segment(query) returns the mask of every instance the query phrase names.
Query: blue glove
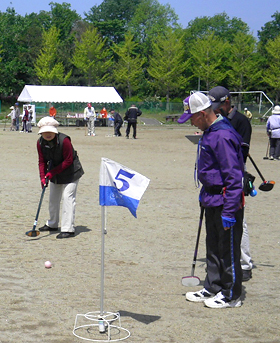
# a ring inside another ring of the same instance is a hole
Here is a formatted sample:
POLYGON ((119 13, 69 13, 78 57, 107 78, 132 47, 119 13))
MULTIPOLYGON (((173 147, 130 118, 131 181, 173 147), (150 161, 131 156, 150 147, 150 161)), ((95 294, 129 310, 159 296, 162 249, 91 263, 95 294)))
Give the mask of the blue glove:
POLYGON ((222 220, 223 226, 224 228, 228 227, 230 228, 236 223, 236 219, 235 218, 231 218, 225 217, 222 216, 222 220))

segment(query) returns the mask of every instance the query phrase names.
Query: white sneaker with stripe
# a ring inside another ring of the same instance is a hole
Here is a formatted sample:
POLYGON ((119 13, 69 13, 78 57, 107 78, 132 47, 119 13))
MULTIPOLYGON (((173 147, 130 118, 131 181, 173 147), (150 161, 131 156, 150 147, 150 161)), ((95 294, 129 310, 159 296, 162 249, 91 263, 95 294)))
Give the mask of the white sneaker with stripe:
POLYGON ((214 297, 215 294, 213 294, 209 292, 204 288, 202 290, 195 292, 187 292, 186 294, 186 298, 188 301, 195 302, 203 302, 207 299, 214 297))
POLYGON ((210 308, 232 308, 239 307, 243 304, 242 303, 239 297, 237 300, 230 300, 226 299, 222 293, 223 292, 220 292, 212 298, 209 298, 204 301, 205 306, 209 307, 210 308))

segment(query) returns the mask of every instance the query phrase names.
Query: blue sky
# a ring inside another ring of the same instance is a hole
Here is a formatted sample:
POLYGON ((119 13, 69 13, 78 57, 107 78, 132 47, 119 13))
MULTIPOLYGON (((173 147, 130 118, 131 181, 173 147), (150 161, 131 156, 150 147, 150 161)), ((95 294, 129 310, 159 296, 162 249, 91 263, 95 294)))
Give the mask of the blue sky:
MULTIPOLYGON (((158 0, 161 4, 165 4, 169 3, 179 17, 179 21, 182 25, 185 28, 189 22, 197 17, 208 16, 212 17, 216 14, 224 12, 231 18, 236 17, 241 19, 250 26, 250 31, 257 37, 257 32, 267 22, 272 20, 271 16, 277 11, 280 12, 280 0, 235 0, 231 1, 219 0, 212 1, 200 0, 194 0, 190 1, 184 0, 158 0)), ((14 7, 17 13, 23 15, 33 12, 39 13, 40 10, 50 10, 50 0, 1 0, 0 5, 0 11, 5 12, 8 7, 14 7)), ((71 9, 76 10, 83 18, 83 13, 88 11, 92 6, 101 4, 103 0, 71 0, 67 1, 53 0, 53 2, 61 3, 64 2, 71 4, 71 9)))

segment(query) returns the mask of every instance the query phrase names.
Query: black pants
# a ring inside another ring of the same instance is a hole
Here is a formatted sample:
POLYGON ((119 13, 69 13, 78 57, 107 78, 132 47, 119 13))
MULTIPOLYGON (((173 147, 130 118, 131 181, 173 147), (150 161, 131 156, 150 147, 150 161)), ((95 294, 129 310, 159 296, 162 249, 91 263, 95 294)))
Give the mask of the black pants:
POLYGON ((280 156, 280 138, 270 138, 270 151, 269 156, 271 156, 275 158, 279 158, 280 156))
POLYGON ((27 121, 22 121, 22 130, 20 131, 23 131, 28 132, 27 125, 27 121))
POLYGON ((133 137, 136 138, 136 129, 137 123, 135 122, 128 122, 126 131, 126 135, 127 137, 129 136, 131 125, 133 129, 133 137))
POLYGON ((209 292, 216 294, 221 291, 226 298, 230 300, 234 300, 240 297, 242 292, 242 271, 240 261, 241 252, 240 247, 243 229, 243 217, 244 213, 243 209, 238 210, 235 215, 236 223, 230 230, 224 230, 222 223, 221 214, 223 206, 217 207, 205 208, 206 227, 206 244, 207 266, 207 273, 204 286, 209 292))
POLYGON ((116 122, 114 126, 114 132, 115 136, 121 136, 120 129, 122 125, 122 123, 116 122))

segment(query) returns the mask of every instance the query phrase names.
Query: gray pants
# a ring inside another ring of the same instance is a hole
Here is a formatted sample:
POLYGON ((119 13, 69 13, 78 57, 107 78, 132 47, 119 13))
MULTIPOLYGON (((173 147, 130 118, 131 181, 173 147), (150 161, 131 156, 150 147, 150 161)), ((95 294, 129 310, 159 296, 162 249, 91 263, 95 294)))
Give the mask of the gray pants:
POLYGON ((60 206, 61 198, 63 203, 62 206, 61 231, 62 232, 75 232, 74 223, 75 217, 76 195, 77 187, 79 180, 68 184, 55 184, 52 182, 49 183, 50 190, 49 201, 49 211, 50 219, 45 223, 50 227, 57 228, 59 223, 60 206))
POLYGON ((241 266, 243 270, 250 270, 253 268, 253 264, 251 260, 250 252, 249 235, 245 218, 243 220, 243 231, 241 243, 241 266))
POLYGON ((27 123, 27 128, 28 132, 32 132, 32 123, 30 119, 27 123))
POLYGON ((93 117, 89 117, 88 122, 88 135, 95 135, 95 118, 93 117))
POLYGON ((279 158, 280 156, 280 138, 270 138, 270 151, 269 155, 270 157, 279 158))

